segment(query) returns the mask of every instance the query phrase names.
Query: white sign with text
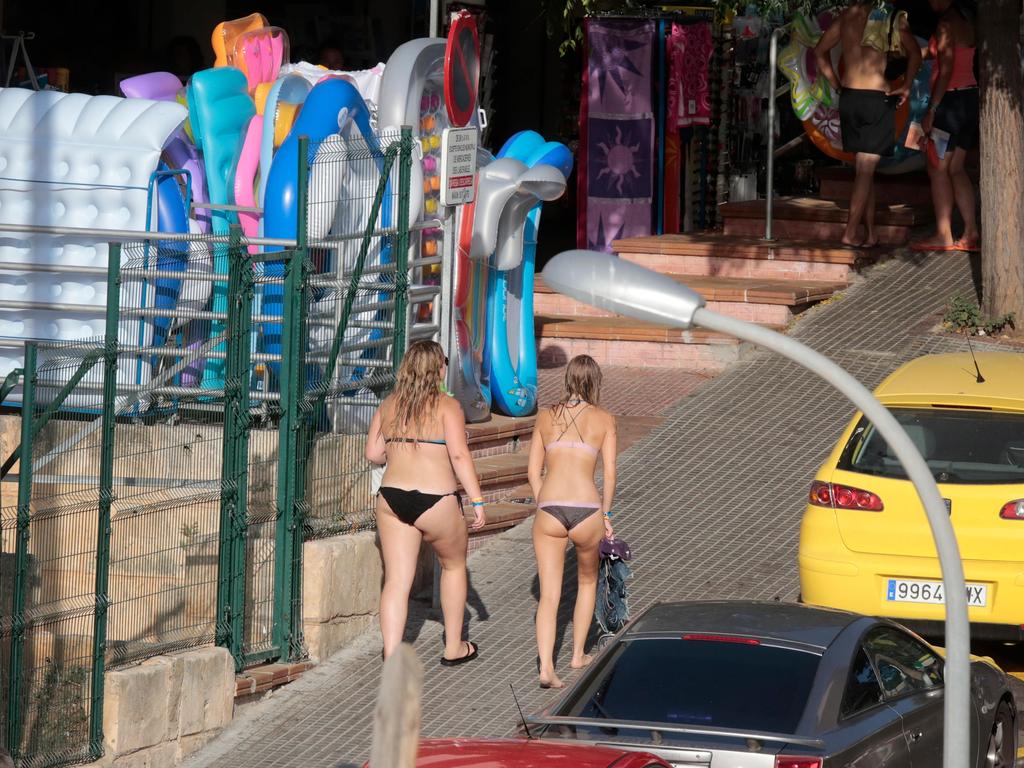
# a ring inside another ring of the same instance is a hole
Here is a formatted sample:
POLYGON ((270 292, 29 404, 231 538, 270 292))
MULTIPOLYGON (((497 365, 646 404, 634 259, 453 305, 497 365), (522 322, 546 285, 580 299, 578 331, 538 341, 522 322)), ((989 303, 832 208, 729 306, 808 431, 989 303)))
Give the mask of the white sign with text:
POLYGON ((448 128, 443 131, 441 151, 441 172, 440 199, 441 205, 448 206, 465 204, 473 201, 475 192, 475 178, 477 167, 478 128, 474 126, 466 128, 448 128))

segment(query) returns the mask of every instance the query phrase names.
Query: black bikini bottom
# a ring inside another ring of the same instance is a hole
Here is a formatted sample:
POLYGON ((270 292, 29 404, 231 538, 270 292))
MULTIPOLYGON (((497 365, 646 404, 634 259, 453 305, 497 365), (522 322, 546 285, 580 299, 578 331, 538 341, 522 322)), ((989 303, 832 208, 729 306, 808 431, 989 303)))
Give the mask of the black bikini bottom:
POLYGON ((409 490, 387 486, 381 486, 379 492, 397 517, 403 522, 412 527, 421 515, 447 496, 453 496, 460 501, 458 490, 444 494, 434 494, 424 493, 417 490, 409 490))

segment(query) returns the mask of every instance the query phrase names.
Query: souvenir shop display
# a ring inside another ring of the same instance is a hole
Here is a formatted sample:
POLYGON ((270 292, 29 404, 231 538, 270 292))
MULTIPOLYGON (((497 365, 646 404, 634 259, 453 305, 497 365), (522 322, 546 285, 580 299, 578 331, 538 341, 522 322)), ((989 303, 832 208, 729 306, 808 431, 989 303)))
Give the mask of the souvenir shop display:
POLYGON ((675 10, 665 5, 655 10, 634 9, 590 16, 584 20, 585 49, 580 114, 577 238, 580 247, 608 251, 615 239, 711 227, 719 194, 719 148, 722 138, 722 114, 729 104, 720 98, 722 38, 712 8, 688 6, 675 10))

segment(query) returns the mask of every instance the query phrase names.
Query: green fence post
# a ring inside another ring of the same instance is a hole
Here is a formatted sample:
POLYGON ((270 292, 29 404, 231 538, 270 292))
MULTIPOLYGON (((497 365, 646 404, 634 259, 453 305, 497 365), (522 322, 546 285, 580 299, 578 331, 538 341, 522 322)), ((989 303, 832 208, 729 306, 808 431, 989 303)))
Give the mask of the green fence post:
POLYGON ((396 247, 395 259, 396 279, 394 311, 395 326, 392 349, 393 369, 397 372, 405 351, 407 340, 406 330, 408 323, 408 286, 409 276, 408 261, 410 242, 409 209, 412 157, 412 129, 408 126, 403 126, 401 130, 399 158, 399 182, 396 247))
POLYGON ((104 347, 101 431, 102 436, 99 478, 99 497, 95 573, 95 597, 92 658, 89 755, 94 761, 103 755, 103 709, 106 639, 109 602, 109 582, 111 519, 111 511, 114 500, 113 481, 115 446, 118 346, 118 328, 120 320, 120 275, 121 245, 113 242, 109 247, 104 347))
POLYGON ((22 706, 21 695, 22 671, 21 667, 24 649, 25 621, 25 607, 28 561, 28 544, 30 533, 30 508, 32 492, 33 428, 37 372, 37 346, 33 341, 25 344, 24 382, 22 399, 21 454, 19 469, 16 537, 15 548, 15 569, 12 602, 11 621, 12 632, 9 662, 7 728, 7 745, 12 756, 16 761, 20 754, 21 718, 28 707, 22 706))
POLYGON ((309 332, 307 318, 308 278, 307 269, 309 262, 308 235, 308 203, 309 169, 311 159, 309 139, 302 136, 299 143, 299 157, 297 207, 297 259, 299 270, 297 309, 298 326, 296 330, 294 351, 296 380, 294 391, 296 399, 296 419, 292 428, 294 467, 293 471, 291 542, 291 578, 287 621, 284 625, 287 629, 287 656, 290 661, 305 656, 302 602, 302 578, 304 531, 306 518, 306 469, 312 431, 307 428, 312 418, 312 413, 306 398, 307 371, 306 366, 309 332))
POLYGON ((218 564, 216 635, 217 644, 227 648, 232 655, 237 672, 244 667, 245 537, 247 524, 249 405, 249 364, 251 353, 251 310, 253 291, 252 265, 247 246, 241 245, 241 229, 233 224, 228 252, 229 263, 227 337, 224 388, 224 423, 222 453, 220 525, 218 564))
POLYGON ((301 557, 302 523, 297 509, 298 463, 297 451, 302 411, 300 404, 304 394, 305 322, 305 296, 307 249, 307 217, 309 137, 301 136, 298 142, 297 245, 287 260, 284 294, 284 309, 282 330, 280 391, 282 413, 278 431, 279 449, 277 500, 278 512, 275 547, 274 642, 282 656, 291 657, 293 648, 302 642, 296 634, 296 623, 301 624, 301 609, 296 622, 294 608, 295 582, 301 583, 301 557))

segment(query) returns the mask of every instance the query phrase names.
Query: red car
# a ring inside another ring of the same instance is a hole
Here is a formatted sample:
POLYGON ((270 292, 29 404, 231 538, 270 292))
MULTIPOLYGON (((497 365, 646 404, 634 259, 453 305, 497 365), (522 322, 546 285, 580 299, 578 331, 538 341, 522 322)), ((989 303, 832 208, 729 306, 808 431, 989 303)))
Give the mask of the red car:
MULTIPOLYGON (((650 753, 626 751, 620 748, 600 747, 549 740, 522 740, 500 739, 486 740, 464 739, 430 739, 421 742, 418 753, 417 768, 561 768, 569 766, 573 768, 671 768, 670 764, 650 753)), ((369 768, 368 762, 363 768, 369 768)))

